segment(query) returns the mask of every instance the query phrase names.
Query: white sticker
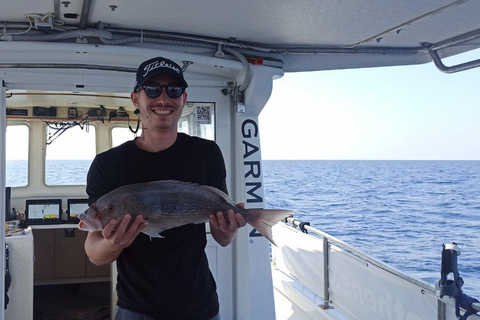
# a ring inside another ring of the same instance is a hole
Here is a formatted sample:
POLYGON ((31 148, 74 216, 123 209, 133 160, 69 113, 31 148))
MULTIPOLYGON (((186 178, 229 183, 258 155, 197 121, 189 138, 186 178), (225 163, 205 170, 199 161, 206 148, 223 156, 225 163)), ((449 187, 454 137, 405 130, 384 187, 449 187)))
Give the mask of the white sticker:
POLYGON ((196 106, 194 112, 194 116, 198 124, 211 124, 212 115, 211 114, 211 110, 212 110, 211 106, 206 105, 208 106, 196 106))

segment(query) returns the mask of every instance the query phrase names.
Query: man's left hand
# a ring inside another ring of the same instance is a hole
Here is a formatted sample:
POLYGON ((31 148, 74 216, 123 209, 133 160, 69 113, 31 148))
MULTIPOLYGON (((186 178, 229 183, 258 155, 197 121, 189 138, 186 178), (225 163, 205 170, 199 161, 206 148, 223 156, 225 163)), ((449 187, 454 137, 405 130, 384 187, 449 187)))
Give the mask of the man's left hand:
MULTIPOLYGON (((233 239, 238 229, 244 227, 247 223, 245 219, 241 214, 231 209, 227 213, 227 217, 220 211, 215 214, 210 215, 210 224, 212 228, 212 234, 217 242, 223 246, 229 245, 233 239), (218 234, 222 233, 223 235, 218 234)), ((238 206, 244 207, 244 203, 239 203, 238 206)))

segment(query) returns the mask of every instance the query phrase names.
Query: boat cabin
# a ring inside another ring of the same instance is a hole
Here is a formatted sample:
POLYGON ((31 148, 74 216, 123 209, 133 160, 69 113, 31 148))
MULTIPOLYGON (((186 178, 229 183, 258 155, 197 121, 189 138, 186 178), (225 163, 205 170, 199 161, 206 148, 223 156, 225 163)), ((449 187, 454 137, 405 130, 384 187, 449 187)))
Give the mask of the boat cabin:
MULTIPOLYGON (((433 61, 444 72, 457 72, 479 66, 479 60, 446 67, 441 59, 480 47, 479 2, 471 0, 380 1, 329 3, 322 1, 296 1, 285 3, 249 1, 210 1, 206 4, 193 1, 160 2, 152 0, 104 2, 98 1, 19 0, 14 2, 1 0, 0 20, 3 30, 0 36, 0 105, 3 129, 0 134, 0 189, 5 189, 5 196, 0 198, 1 217, 9 221, 9 229, 1 233, 1 246, 8 245, 8 251, 2 252, 0 270, 9 270, 11 281, 8 291, 1 290, 0 301, 8 294, 9 302, 0 314, 0 320, 32 319, 44 315, 53 319, 67 318, 68 312, 75 312, 85 319, 96 314, 109 320, 115 307, 115 266, 96 267, 87 259, 83 246, 86 233, 77 229, 78 214, 86 208, 86 174, 94 156, 140 134, 137 114, 130 98, 138 65, 149 58, 161 56, 174 60, 183 68, 188 85, 188 100, 179 123, 179 131, 216 141, 222 150, 227 168, 227 185, 232 198, 250 208, 262 208, 264 203, 259 115, 271 95, 274 80, 289 72, 419 64, 433 61)), ((411 278, 351 248, 340 240, 312 228, 307 236, 297 220, 292 225, 278 224, 273 231, 278 246, 273 246, 250 226, 241 229, 234 243, 226 248, 217 245, 207 230, 209 266, 217 282, 222 319, 455 319, 455 300, 447 296, 440 298, 432 286, 411 278)))

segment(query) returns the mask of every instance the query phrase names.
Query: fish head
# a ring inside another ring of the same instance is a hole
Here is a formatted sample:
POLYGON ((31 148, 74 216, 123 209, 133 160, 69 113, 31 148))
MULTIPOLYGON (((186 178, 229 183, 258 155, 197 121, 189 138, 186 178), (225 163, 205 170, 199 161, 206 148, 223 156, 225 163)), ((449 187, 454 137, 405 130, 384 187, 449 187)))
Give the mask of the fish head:
POLYGON ((115 213, 115 206, 112 204, 104 204, 96 202, 90 206, 87 210, 79 215, 80 222, 79 225, 79 229, 85 231, 102 231, 105 225, 112 219, 116 217, 115 213))

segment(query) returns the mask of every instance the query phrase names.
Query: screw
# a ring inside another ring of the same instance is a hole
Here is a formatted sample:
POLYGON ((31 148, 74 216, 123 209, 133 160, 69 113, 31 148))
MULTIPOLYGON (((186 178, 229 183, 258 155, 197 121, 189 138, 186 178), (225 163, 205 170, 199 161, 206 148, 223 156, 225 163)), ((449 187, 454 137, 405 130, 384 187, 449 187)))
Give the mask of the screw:
POLYGON ((110 7, 112 11, 115 11, 116 10, 118 6, 114 5, 113 5, 108 6, 110 7))
POLYGON ((64 1, 60 2, 65 6, 63 7, 68 7, 70 3, 69 1, 64 1))

